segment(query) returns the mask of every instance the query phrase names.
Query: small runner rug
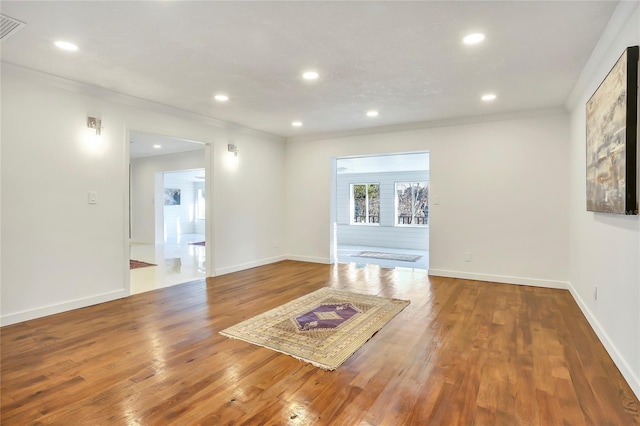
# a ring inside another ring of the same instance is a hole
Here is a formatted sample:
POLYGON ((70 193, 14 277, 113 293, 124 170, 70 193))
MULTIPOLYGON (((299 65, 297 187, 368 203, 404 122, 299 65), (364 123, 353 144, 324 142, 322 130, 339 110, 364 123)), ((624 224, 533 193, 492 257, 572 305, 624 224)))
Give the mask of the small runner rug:
POLYGON ((130 260, 130 269, 134 269, 152 266, 158 266, 155 264, 149 263, 142 261, 134 260, 130 260))
POLYGON ((364 251, 357 254, 351 255, 351 257, 358 257, 379 259, 388 260, 401 261, 414 262, 421 258, 421 255, 402 254, 392 253, 376 252, 368 251, 364 251))
POLYGON ((194 245, 205 246, 205 241, 201 241, 199 242, 193 242, 187 243, 190 245, 194 245))
POLYGON ((396 315, 409 305, 409 301, 381 297, 328 288, 322 288, 314 292, 230 327, 220 332, 223 336, 241 340, 286 354, 325 370, 335 370, 396 315))

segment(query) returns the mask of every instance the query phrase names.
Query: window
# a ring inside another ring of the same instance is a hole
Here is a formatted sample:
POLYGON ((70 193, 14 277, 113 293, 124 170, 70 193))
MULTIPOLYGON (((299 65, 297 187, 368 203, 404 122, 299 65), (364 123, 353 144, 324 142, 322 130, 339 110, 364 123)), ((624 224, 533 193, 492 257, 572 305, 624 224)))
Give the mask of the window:
POLYGON ((351 184, 351 212, 352 210, 351 221, 352 224, 379 224, 380 200, 380 184, 351 184))
POLYGON ((404 182, 400 183, 396 182, 396 207, 397 225, 405 225, 424 226, 428 225, 429 187, 428 182, 404 182))
POLYGON ((195 216, 196 220, 205 220, 205 188, 197 188, 196 192, 195 209, 195 216))

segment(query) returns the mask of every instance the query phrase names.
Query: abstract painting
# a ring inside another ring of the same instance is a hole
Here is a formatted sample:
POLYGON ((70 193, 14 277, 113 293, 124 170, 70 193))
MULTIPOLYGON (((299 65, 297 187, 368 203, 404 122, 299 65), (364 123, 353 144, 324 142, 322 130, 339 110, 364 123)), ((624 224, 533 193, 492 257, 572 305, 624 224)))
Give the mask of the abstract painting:
POLYGON ((181 193, 180 189, 173 189, 165 188, 164 191, 164 205, 180 205, 181 203, 181 193))
POLYGON ((637 105, 638 83, 638 46, 627 48, 586 104, 586 194, 588 211, 630 215, 638 213, 636 185, 637 153, 637 105))

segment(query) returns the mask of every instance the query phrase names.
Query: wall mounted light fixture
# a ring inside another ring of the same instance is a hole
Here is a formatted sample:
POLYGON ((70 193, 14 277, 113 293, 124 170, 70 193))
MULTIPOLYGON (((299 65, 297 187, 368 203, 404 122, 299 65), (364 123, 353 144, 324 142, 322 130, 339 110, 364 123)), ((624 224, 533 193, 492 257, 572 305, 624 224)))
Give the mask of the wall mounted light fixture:
POLYGON ((229 143, 228 146, 228 152, 233 153, 237 158, 238 154, 238 148, 236 144, 233 144, 229 143))
POLYGON ((91 129, 95 129, 96 135, 97 136, 101 135, 101 121, 99 118, 93 117, 88 117, 87 120, 87 127, 91 129))

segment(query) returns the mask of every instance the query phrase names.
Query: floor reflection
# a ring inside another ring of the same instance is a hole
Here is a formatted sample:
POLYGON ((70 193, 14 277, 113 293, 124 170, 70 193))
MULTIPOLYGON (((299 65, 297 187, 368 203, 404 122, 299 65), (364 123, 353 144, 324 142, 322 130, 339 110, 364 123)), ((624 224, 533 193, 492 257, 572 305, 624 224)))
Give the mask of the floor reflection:
POLYGON ((206 278, 205 261, 205 246, 188 244, 194 242, 204 241, 204 235, 198 234, 182 234, 180 238, 163 244, 131 244, 131 259, 157 264, 157 266, 134 269, 130 271, 131 293, 135 294, 196 280, 206 278))

